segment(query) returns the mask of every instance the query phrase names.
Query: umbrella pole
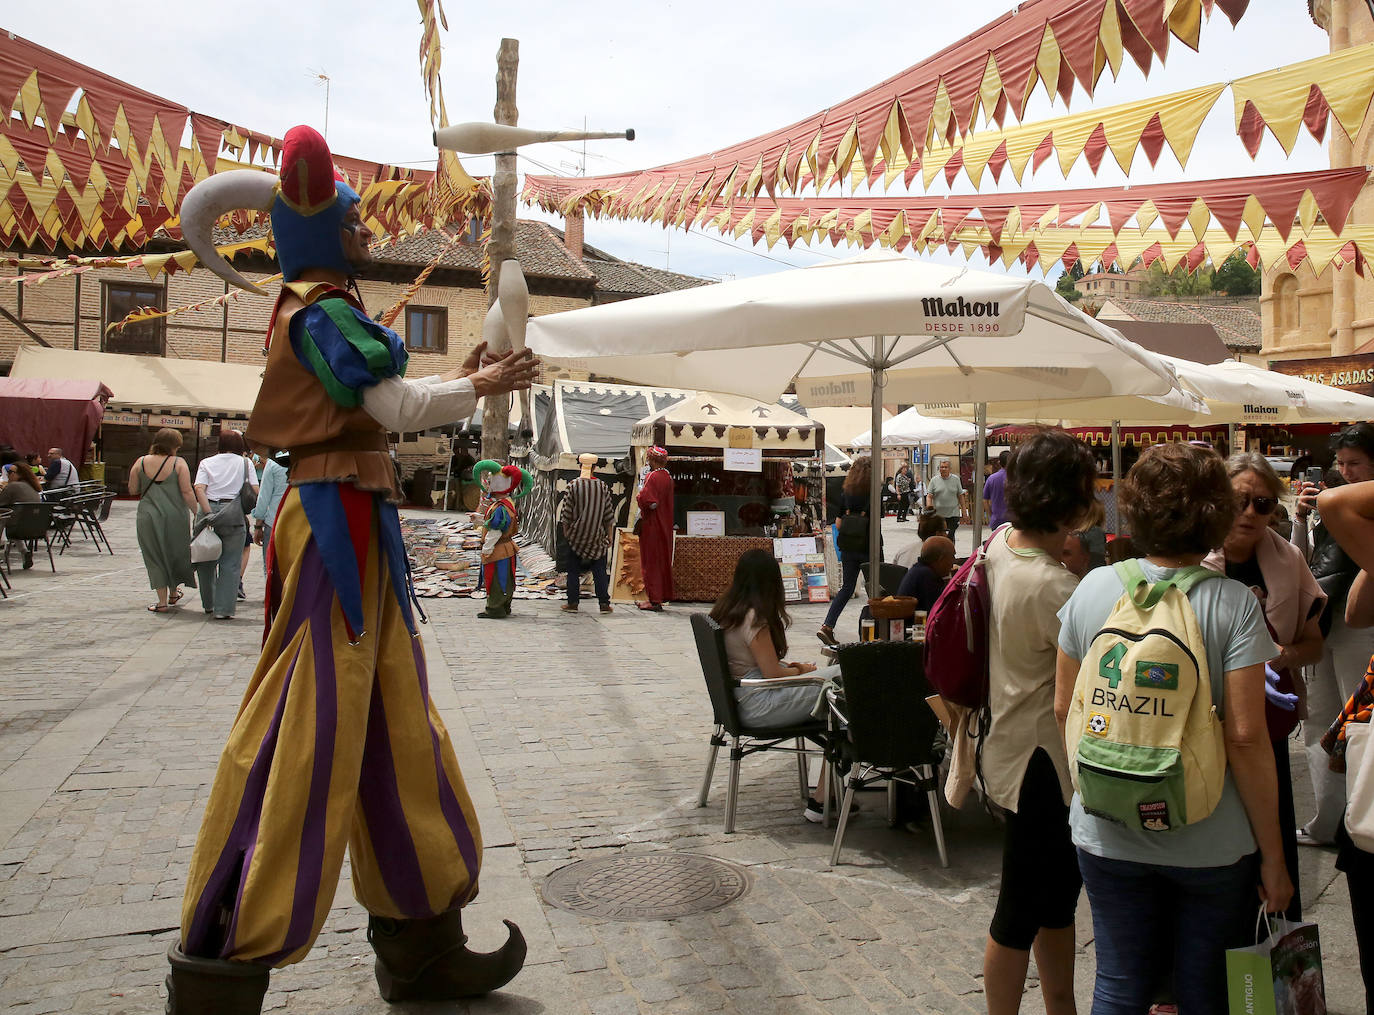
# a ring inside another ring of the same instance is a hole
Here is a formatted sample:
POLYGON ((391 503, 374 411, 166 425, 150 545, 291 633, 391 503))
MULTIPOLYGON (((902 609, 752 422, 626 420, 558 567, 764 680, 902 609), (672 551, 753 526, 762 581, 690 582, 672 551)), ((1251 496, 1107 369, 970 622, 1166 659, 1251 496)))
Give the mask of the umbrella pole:
POLYGON ((1112 502, 1118 506, 1116 514, 1116 534, 1120 534, 1120 524, 1119 503, 1122 468, 1120 438, 1120 420, 1113 420, 1111 426, 1111 454, 1113 483, 1112 488, 1112 502))
POLYGON ((868 594, 870 598, 879 598, 882 508, 882 450, 883 446, 882 427, 882 399, 885 383, 883 336, 873 336, 871 404, 870 459, 870 519, 869 544, 870 569, 868 579, 868 594))
POLYGON ((984 522, 983 513, 982 478, 987 458, 987 403, 977 403, 975 410, 975 423, 978 429, 975 448, 975 470, 971 489, 973 529, 973 547, 974 551, 982 544, 984 522))

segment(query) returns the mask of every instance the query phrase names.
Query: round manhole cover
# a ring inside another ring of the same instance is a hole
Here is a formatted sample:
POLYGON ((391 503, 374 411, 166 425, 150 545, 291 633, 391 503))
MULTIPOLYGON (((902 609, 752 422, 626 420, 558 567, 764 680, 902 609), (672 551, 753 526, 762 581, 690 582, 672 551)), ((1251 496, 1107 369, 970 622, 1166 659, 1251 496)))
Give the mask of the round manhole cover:
POLYGON ((568 911, 620 920, 666 920, 717 909, 742 896, 749 888, 749 878, 744 868, 706 855, 667 852, 642 855, 624 855, 575 862, 554 872, 543 885, 542 895, 548 903, 568 911))

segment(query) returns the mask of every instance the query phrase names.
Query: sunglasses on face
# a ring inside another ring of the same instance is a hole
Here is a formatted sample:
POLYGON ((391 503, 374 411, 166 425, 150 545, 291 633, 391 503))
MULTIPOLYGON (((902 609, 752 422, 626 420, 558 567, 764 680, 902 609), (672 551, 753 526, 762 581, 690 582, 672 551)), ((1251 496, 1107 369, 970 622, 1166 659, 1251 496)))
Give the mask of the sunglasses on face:
POLYGON ((1276 509, 1278 502, 1277 498, 1264 496, 1253 497, 1245 496, 1238 499, 1237 504, 1239 513, 1244 513, 1246 509, 1252 506, 1258 515, 1266 516, 1272 513, 1276 509))

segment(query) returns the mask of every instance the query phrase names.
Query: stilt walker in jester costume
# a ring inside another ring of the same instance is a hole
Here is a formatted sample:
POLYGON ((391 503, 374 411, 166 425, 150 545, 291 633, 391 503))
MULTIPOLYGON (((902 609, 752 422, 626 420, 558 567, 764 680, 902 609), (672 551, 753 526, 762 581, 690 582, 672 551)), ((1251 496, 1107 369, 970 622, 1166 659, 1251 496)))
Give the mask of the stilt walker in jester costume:
POLYGON ((188 244, 206 266, 236 285, 257 291, 214 250, 209 231, 219 217, 240 207, 269 212, 284 281, 270 324, 264 380, 246 435, 255 451, 290 450, 290 486, 277 515, 268 552, 268 591, 263 649, 218 766, 188 875, 179 942, 170 949, 169 1014, 228 1015, 259 1013, 271 970, 305 958, 326 919, 347 847, 355 895, 368 911, 377 982, 386 1001, 450 999, 487 993, 507 983, 523 966, 526 943, 513 923, 505 946, 486 955, 467 950, 460 911, 476 895, 483 847, 478 822, 446 730, 429 696, 424 650, 396 506, 400 498, 388 450, 387 431, 416 431, 470 416, 479 396, 528 388, 538 364, 527 352, 487 356, 484 343, 459 367, 442 376, 407 381, 404 341, 368 317, 351 279, 368 258, 370 232, 360 219, 358 194, 337 177, 324 138, 303 125, 286 134, 280 179, 250 170, 218 174, 195 186, 182 204, 181 223, 188 244))
POLYGON ((481 559, 482 574, 487 594, 485 609, 477 615, 483 619, 503 619, 509 616, 516 583, 516 548, 514 538, 518 531, 518 512, 514 501, 527 495, 533 486, 533 475, 514 465, 503 465, 493 460, 485 460, 474 465, 474 475, 485 487, 487 503, 483 515, 484 532, 481 559))

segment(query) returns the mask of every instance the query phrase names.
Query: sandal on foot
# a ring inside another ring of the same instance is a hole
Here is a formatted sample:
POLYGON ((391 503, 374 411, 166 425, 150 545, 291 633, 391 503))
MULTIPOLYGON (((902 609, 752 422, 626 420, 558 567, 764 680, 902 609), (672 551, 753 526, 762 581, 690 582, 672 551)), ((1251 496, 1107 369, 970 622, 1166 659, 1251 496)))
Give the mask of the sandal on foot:
POLYGON ((149 613, 166 613, 170 608, 170 604, 153 604, 146 608, 149 613))
POLYGON ((184 597, 184 592, 178 591, 168 599, 168 606, 176 606, 184 597))
POLYGON ((637 608, 642 611, 649 612, 662 612, 663 608, 661 604, 647 603, 638 603, 637 608))

